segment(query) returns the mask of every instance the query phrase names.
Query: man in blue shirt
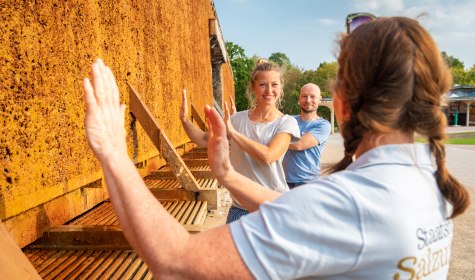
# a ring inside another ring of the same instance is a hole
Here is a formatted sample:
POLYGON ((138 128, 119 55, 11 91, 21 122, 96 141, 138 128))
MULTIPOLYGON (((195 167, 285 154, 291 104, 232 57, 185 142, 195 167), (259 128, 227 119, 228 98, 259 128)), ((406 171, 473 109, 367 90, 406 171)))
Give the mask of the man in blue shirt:
POLYGON ((301 109, 300 115, 295 116, 299 126, 301 138, 298 142, 291 144, 285 155, 283 162, 287 183, 290 189, 298 186, 304 184, 309 181, 320 177, 320 161, 323 150, 331 130, 331 126, 329 122, 317 115, 317 109, 322 100, 320 88, 316 84, 309 83, 300 88, 299 105, 301 109))

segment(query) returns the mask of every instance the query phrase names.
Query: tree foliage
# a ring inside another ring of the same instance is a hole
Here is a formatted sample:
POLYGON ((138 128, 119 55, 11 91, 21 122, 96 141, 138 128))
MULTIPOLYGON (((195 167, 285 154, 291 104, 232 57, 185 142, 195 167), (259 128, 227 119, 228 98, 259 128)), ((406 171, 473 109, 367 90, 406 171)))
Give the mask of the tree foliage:
POLYGON ((290 59, 288 58, 286 54, 279 52, 275 52, 277 53, 272 53, 269 57, 269 61, 270 61, 284 68, 291 65, 290 59))
POLYGON ((449 55, 444 51, 441 52, 442 56, 446 62, 449 68, 459 68, 464 69, 464 63, 462 62, 458 59, 450 55, 449 55))
POLYGON ((226 42, 225 44, 228 54, 233 72, 235 87, 235 99, 236 107, 238 111, 246 110, 248 107, 248 101, 246 97, 246 91, 250 78, 251 73, 255 64, 254 60, 246 56, 244 49, 240 46, 231 42, 226 42))
MULTIPOLYGON (((316 83, 321 89, 323 97, 331 97, 331 81, 335 79, 337 73, 338 65, 336 61, 330 62, 323 62, 314 70, 305 70, 293 65, 287 55, 281 52, 276 52, 271 54, 268 60, 281 66, 284 71, 284 95, 281 109, 284 113, 296 115, 300 113, 298 102, 300 88, 307 83, 316 83)), ((255 65, 258 58, 257 56, 249 57, 246 56, 244 48, 231 42, 225 42, 234 76, 236 97, 236 106, 239 111, 248 109, 248 101, 245 94, 250 78, 251 73, 255 65)), ((460 85, 475 85, 475 64, 468 70, 464 70, 464 63, 456 58, 442 51, 442 54, 449 67, 453 77, 453 83, 460 85)), ((321 116, 328 120, 330 113, 328 109, 321 107, 318 112, 321 116)))
POLYGON ((446 62, 451 72, 454 85, 475 85, 475 65, 473 65, 471 69, 466 70, 464 67, 464 63, 459 60, 459 59, 447 54, 446 52, 442 52, 442 55, 446 62))

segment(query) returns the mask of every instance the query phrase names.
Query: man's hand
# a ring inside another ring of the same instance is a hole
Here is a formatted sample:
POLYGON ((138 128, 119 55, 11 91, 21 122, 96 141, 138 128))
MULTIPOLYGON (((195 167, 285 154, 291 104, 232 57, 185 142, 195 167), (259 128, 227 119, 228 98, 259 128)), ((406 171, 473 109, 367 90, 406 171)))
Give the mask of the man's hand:
POLYGON ((188 107, 187 102, 186 89, 183 89, 182 94, 182 101, 180 109, 180 119, 182 123, 186 122, 186 121, 188 118, 188 107))
POLYGON ((226 179, 227 176, 231 174, 234 170, 230 162, 229 145, 228 140, 226 136, 226 126, 216 110, 207 105, 205 107, 205 113, 207 120, 209 130, 208 147, 208 161, 213 175, 221 182, 226 179))
POLYGON ((127 154, 126 142, 125 141, 126 132, 124 127, 125 105, 120 103, 118 88, 113 74, 109 67, 105 66, 102 60, 98 59, 91 67, 91 80, 85 77, 83 84, 84 95, 86 106, 86 116, 85 121, 86 133, 89 144, 97 158, 102 160, 114 153, 123 153, 127 154))

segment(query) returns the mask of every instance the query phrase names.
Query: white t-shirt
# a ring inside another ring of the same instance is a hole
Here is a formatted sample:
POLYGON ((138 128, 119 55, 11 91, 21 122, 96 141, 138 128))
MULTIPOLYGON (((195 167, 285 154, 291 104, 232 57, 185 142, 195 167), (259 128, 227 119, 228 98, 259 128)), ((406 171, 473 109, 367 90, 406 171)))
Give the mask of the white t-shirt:
POLYGON ((447 220, 451 213, 451 207, 439 191, 434 175, 435 169, 432 164, 428 146, 423 144, 382 145, 369 151, 361 156, 345 170, 311 182, 284 194, 274 201, 262 204, 259 211, 254 212, 230 224, 234 242, 242 258, 256 279, 293 279, 297 278, 330 279, 447 279, 453 229, 451 220, 447 220))
MULTIPOLYGON (((231 162, 235 170, 254 181, 273 190, 280 192, 288 191, 289 189, 286 183, 282 162, 284 154, 276 161, 270 164, 263 163, 254 159, 240 148, 234 141, 231 141, 231 162)), ((231 122, 234 128, 240 133, 253 140, 262 144, 267 145, 274 136, 278 133, 289 133, 292 137, 292 142, 298 141, 300 134, 297 122, 292 116, 285 115, 269 123, 259 123, 250 120, 248 116, 249 110, 234 113, 231 117, 231 122)), ((233 200, 233 205, 241 208, 237 202, 233 200)))

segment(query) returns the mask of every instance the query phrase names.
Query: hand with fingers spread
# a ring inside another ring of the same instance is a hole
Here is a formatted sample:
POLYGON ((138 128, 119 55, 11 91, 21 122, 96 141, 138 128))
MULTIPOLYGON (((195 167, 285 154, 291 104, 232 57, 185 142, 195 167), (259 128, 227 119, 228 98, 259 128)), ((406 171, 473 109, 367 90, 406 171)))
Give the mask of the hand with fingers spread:
POLYGON ((185 123, 188 119, 188 107, 187 102, 186 89, 183 89, 182 92, 182 100, 180 110, 180 119, 182 123, 185 123))
POLYGON ((224 180, 229 173, 234 170, 230 162, 229 151, 229 144, 228 140, 226 136, 226 127, 222 119, 216 111, 216 110, 207 105, 205 107, 205 114, 206 114, 209 131, 208 144, 208 162, 212 171, 213 175, 220 181, 224 180))
POLYGON ((208 133, 195 126, 192 121, 188 116, 188 110, 186 90, 183 88, 182 95, 182 100, 180 110, 180 119, 183 127, 190 140, 196 144, 202 147, 207 147, 208 143, 208 133))
POLYGON ((119 91, 113 74, 109 67, 105 66, 102 60, 98 59, 91 67, 91 79, 85 77, 83 84, 84 95, 86 106, 86 116, 85 121, 86 133, 89 144, 95 154, 99 159, 103 159, 114 152, 127 153, 126 143, 125 141, 126 133, 124 125, 125 105, 120 103, 119 95, 119 91))

